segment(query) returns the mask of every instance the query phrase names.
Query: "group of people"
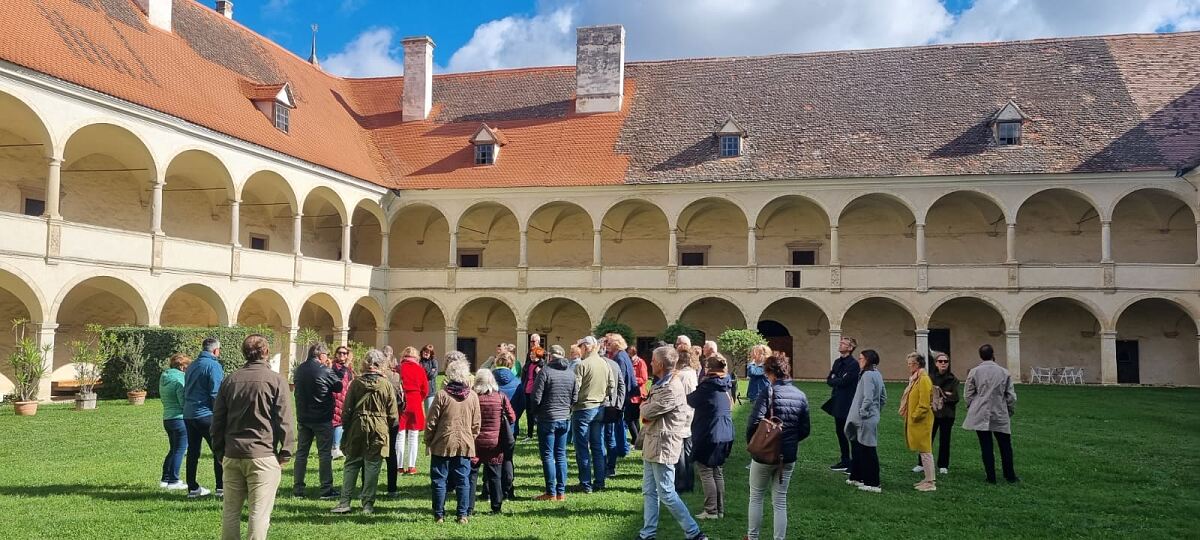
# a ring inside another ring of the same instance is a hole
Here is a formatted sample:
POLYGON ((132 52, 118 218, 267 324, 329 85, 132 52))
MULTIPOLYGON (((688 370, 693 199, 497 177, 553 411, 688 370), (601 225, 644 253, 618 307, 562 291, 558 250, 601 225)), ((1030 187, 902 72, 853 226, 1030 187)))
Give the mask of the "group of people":
MULTIPOLYGON (((294 412, 287 380, 269 368, 267 339, 251 334, 241 346, 247 365, 226 377, 220 366, 220 341, 208 339, 194 362, 184 354, 173 355, 159 383, 170 450, 163 462, 161 488, 186 490, 193 499, 212 493, 195 480, 202 440, 208 442, 214 457, 216 495, 224 498, 222 538, 239 538, 241 508, 249 502, 248 537, 265 538, 283 464, 295 458, 293 496, 305 498, 307 463, 314 441, 318 450, 319 498, 337 501, 332 513, 352 512, 351 498, 361 478, 361 512, 373 514, 380 473, 386 462, 388 496, 396 496, 398 475, 416 475, 417 448, 422 441, 430 457, 431 512, 439 523, 446 518, 446 498, 454 492, 456 521, 466 524, 481 497, 493 512, 501 512, 505 500, 513 498, 513 457, 523 414, 529 431, 536 427, 545 489, 534 501, 564 501, 568 483, 567 445, 574 441, 579 492, 600 492, 633 446, 641 450, 644 505, 640 539, 655 538, 661 508, 666 508, 690 540, 706 538, 697 520, 723 519, 726 507, 724 466, 736 441, 731 409, 739 399, 731 366, 712 341, 697 348, 683 335, 672 345, 657 343, 647 363, 617 333, 601 337, 586 336, 567 349, 557 344, 546 350, 534 334, 524 363, 516 363, 511 345, 502 343, 493 357, 474 373, 462 352, 451 351, 440 364, 432 347, 370 350, 357 362, 347 347, 338 347, 331 359, 326 345, 316 342, 294 372, 294 412), (697 469, 704 494, 703 510, 693 517, 678 493, 691 490, 697 469), (332 460, 346 459, 341 489, 334 487, 332 460), (183 452, 187 455, 187 483, 178 479, 183 452), (445 365, 443 387, 437 388, 439 365, 445 365), (483 490, 477 494, 481 469, 483 490)), ((787 492, 801 442, 811 433, 807 395, 792 384, 790 359, 762 344, 751 349, 746 372, 751 408, 744 434, 748 444, 763 432, 775 432, 771 454, 751 453, 747 539, 758 540, 767 490, 774 510, 773 538, 785 538, 787 523, 787 492)), ((855 357, 856 341, 844 337, 826 382, 833 390, 823 409, 834 417, 841 456, 831 469, 849 474, 848 483, 864 491, 879 493, 878 424, 887 399, 876 351, 864 350, 855 357)), ((899 408, 908 447, 918 454, 919 491, 936 490, 936 474, 948 474, 951 431, 960 390, 946 354, 933 352, 936 369, 927 372, 922 355, 911 353, 906 360, 911 374, 899 408), (931 444, 941 434, 936 468, 931 444)), ((990 344, 980 348, 981 364, 968 374, 965 396, 969 408, 964 428, 978 432, 988 482, 995 482, 992 439, 999 443, 1004 477, 1015 483, 1009 421, 1016 398, 1009 372, 995 363, 990 344)))

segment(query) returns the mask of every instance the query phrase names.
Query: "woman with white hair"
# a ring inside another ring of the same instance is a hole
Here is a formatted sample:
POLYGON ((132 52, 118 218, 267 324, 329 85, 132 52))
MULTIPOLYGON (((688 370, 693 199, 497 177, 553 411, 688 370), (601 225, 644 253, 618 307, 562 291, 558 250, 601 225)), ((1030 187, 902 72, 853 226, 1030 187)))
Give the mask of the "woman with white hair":
MULTIPOLYGON (((476 372, 472 388, 478 397, 481 423, 479 432, 475 440, 476 455, 472 460, 472 471, 470 475, 471 494, 475 495, 475 489, 479 468, 483 468, 484 492, 491 505, 491 512, 500 514, 505 496, 502 479, 502 467, 506 452, 510 452, 513 440, 512 423, 515 419, 515 412, 507 396, 501 392, 492 371, 482 368, 476 372)), ((474 495, 468 509, 468 514, 474 514, 474 495)))
POLYGON ((475 441, 481 430, 481 418, 478 397, 468 385, 471 379, 470 366, 460 352, 447 353, 448 364, 445 373, 446 383, 441 391, 437 392, 429 413, 424 434, 426 444, 431 456, 430 470, 434 519, 439 523, 444 521, 445 500, 448 488, 457 492, 456 512, 459 524, 466 524, 472 493, 472 487, 469 482, 471 458, 475 456, 475 441))

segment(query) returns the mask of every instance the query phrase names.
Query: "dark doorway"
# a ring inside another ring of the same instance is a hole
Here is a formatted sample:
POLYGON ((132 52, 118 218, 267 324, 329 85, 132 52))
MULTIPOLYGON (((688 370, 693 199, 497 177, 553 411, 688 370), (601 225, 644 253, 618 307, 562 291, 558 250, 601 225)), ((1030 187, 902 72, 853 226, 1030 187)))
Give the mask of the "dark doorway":
POLYGON ((638 351, 638 355, 644 360, 648 361, 652 356, 654 345, 654 343, 658 341, 657 337, 652 336, 650 337, 637 337, 635 345, 638 351))
POLYGON ((785 353, 794 366, 793 344, 793 340, 787 328, 779 322, 772 320, 760 320, 757 325, 757 330, 767 341, 768 346, 774 351, 785 353))
POLYGON ((463 353, 466 357, 471 366, 472 373, 474 372, 478 363, 476 359, 476 338, 457 338, 456 345, 457 350, 463 353))
POLYGON ((1138 340, 1117 340, 1116 345, 1117 379, 1119 384, 1140 384, 1139 349, 1138 340))
POLYGON ((951 348, 950 329, 945 329, 935 328, 929 330, 928 343, 929 347, 929 351, 936 351, 944 353, 953 358, 951 348))

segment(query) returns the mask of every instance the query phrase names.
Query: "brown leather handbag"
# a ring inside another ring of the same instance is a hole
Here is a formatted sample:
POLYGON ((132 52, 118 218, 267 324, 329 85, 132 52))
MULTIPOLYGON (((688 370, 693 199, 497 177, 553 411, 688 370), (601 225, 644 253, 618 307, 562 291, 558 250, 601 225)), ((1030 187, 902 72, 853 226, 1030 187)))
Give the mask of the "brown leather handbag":
POLYGON ((754 460, 760 463, 770 465, 780 464, 782 457, 781 447, 783 423, 775 416, 774 401, 773 403, 774 393, 773 388, 768 395, 768 406, 765 415, 759 422, 747 446, 747 450, 754 460))

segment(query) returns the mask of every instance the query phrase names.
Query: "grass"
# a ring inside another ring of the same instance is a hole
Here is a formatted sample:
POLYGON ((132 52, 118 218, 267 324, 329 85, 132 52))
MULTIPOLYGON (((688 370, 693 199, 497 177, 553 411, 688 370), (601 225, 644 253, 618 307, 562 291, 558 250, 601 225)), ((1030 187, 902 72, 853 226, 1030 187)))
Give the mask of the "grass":
MULTIPOLYGON (((818 537, 900 538, 1195 537, 1200 505, 1200 389, 1022 386, 1013 430, 1017 469, 1024 482, 1014 486, 985 484, 974 434, 955 428, 951 474, 939 478, 939 491, 928 494, 912 491, 914 456, 904 448, 901 424, 894 414, 885 415, 880 431, 884 494, 857 493, 844 483, 844 475, 826 470, 837 454, 831 419, 817 408, 829 393, 820 383, 801 383, 812 403, 813 435, 801 444, 799 465, 793 476, 789 497, 789 538, 818 537)), ((77 412, 64 405, 43 406, 35 418, 18 418, 8 406, 0 411, 0 536, 7 538, 212 538, 219 534, 220 503, 213 499, 188 502, 180 492, 165 493, 156 488, 165 442, 156 401, 139 408, 115 401, 102 403, 97 411, 77 412)), ((535 443, 522 441, 517 448, 517 500, 506 502, 504 516, 478 515, 467 525, 432 523, 427 476, 401 478, 402 499, 379 501, 375 517, 329 515, 333 502, 290 498, 291 471, 286 469, 272 520, 272 538, 480 538, 633 539, 641 524, 641 462, 635 455, 622 461, 606 492, 589 495, 569 493, 566 503, 537 503, 529 499, 541 492, 542 481, 535 443)), ((745 531, 747 491, 744 444, 738 443, 726 468, 728 509, 724 520, 701 523, 713 539, 740 539, 745 531)), ((659 539, 682 538, 678 526, 663 511, 659 539)), ((684 497, 693 513, 701 511, 699 481, 695 493, 684 497)), ((201 484, 212 487, 211 469, 202 459, 201 484)), ((903 388, 890 386, 893 410, 903 388)), ((745 405, 735 412, 735 424, 744 425, 745 405)), ((315 460, 310 463, 310 492, 316 480, 315 460)), ((335 463, 335 477, 340 485, 341 461, 335 463)), ((764 531, 771 528, 769 502, 764 531)), ((418 466, 427 472, 427 457, 418 466)))

